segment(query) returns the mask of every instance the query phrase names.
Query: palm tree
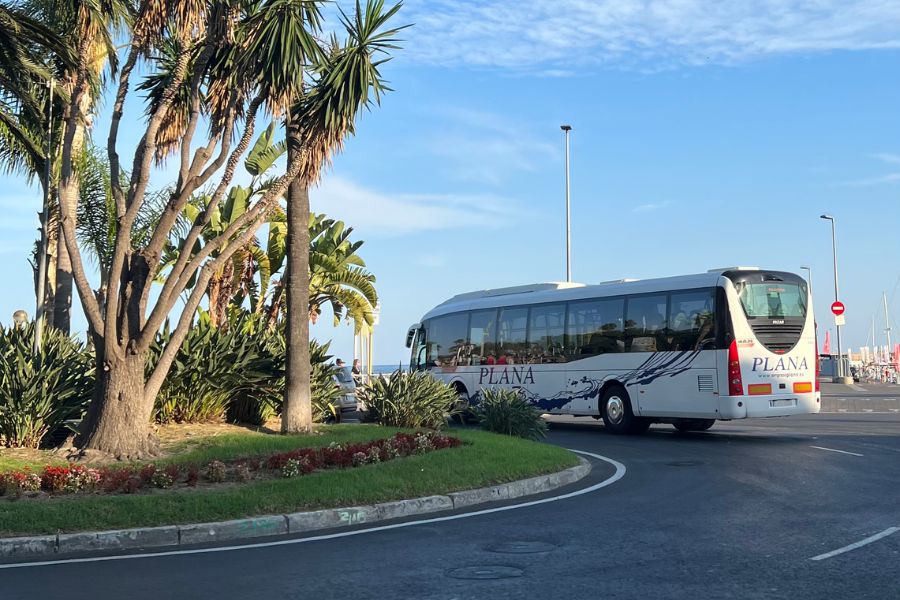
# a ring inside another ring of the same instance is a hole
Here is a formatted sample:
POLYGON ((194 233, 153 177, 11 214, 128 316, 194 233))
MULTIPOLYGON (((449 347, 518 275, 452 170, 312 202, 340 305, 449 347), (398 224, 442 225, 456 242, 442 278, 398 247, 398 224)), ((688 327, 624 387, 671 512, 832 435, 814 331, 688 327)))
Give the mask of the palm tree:
POLYGON ((323 305, 331 304, 335 326, 344 317, 354 322, 356 333, 374 324, 374 308, 378 301, 377 293, 374 286, 375 277, 365 269, 365 262, 357 253, 363 241, 351 242, 349 238, 354 228, 346 228, 343 222, 325 218, 325 215, 312 214, 310 221, 310 320, 315 323, 323 305))
POLYGON ((67 48, 55 33, 17 7, 0 2, 0 168, 7 171, 20 171, 32 176, 43 175, 46 149, 43 143, 43 131, 40 127, 46 115, 45 109, 47 98, 41 95, 42 86, 54 76, 45 62, 46 55, 55 55, 62 64, 72 64, 67 48))
MULTIPOLYGON (((45 285, 56 280, 55 269, 47 270, 48 250, 58 231, 53 213, 53 174, 49 171, 48 152, 55 153, 47 137, 48 129, 52 139, 58 140, 59 123, 48 126, 48 114, 58 113, 66 90, 46 85, 66 69, 71 69, 74 64, 69 48, 55 32, 30 16, 30 11, 4 3, 0 7, 0 170, 22 172, 30 179, 38 178, 44 200, 41 215, 41 241, 38 245, 34 262, 37 317, 41 316, 48 301, 52 300, 54 287, 45 285)), ((40 340, 41 321, 36 329, 35 343, 40 340)))
MULTIPOLYGON (((55 143, 49 150, 51 160, 59 154, 62 144, 60 115, 76 79, 76 57, 80 54, 89 58, 85 71, 91 92, 82 96, 82 112, 88 116, 99 90, 102 73, 108 64, 113 72, 118 64, 112 36, 131 14, 131 0, 98 0, 91 2, 76 0, 26 0, 0 5, 0 144, 0 162, 16 162, 16 168, 31 177, 39 177, 44 193, 45 205, 41 215, 41 241, 38 246, 35 270, 38 291, 49 283, 46 294, 38 293, 39 314, 45 305, 51 305, 50 321, 57 327, 67 332, 69 328, 72 286, 72 271, 68 253, 61 239, 61 230, 55 198, 55 174, 46 169, 48 149, 43 144, 48 128, 48 114, 57 115, 49 134, 55 143), (12 123, 8 100, 11 96, 17 99, 22 109, 12 123), (25 54, 12 43, 17 37, 28 42, 25 54), (46 86, 49 81, 56 82, 48 90, 46 86)), ((77 126, 73 146, 77 155, 85 137, 85 124, 82 120, 77 126)))
POLYGON ((315 60, 312 71, 314 82, 310 90, 291 106, 286 124, 288 157, 302 157, 301 173, 290 185, 287 198, 288 241, 287 248, 287 321, 286 325, 287 355, 285 396, 282 414, 282 431, 288 433, 311 430, 312 416, 309 389, 309 268, 310 264, 308 230, 310 212, 308 190, 319 178, 324 167, 335 152, 339 151, 346 137, 354 133, 354 124, 360 110, 380 101, 382 93, 389 90, 379 71, 379 66, 389 59, 376 57, 398 47, 394 44, 397 33, 403 28, 383 29, 400 8, 400 3, 385 11, 383 0, 368 0, 364 9, 357 0, 354 14, 349 16, 341 10, 341 19, 347 34, 347 39, 342 46, 333 37, 328 51, 309 56, 315 60))

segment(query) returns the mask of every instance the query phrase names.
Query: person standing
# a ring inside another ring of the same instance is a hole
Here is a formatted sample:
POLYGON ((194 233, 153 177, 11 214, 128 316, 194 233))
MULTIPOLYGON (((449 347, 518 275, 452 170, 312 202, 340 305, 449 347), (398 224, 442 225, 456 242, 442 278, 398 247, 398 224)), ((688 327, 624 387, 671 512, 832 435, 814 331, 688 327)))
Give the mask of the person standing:
POLYGON ((358 386, 361 382, 362 376, 361 363, 360 359, 356 358, 353 361, 351 371, 352 376, 358 386))

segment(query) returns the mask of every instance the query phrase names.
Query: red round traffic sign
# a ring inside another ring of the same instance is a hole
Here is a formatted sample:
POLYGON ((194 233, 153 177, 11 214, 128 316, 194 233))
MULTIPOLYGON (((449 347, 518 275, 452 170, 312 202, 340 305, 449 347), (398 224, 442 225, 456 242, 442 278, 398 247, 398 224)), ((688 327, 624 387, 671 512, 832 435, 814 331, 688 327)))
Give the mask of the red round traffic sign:
POLYGON ((834 315, 838 316, 842 315, 845 311, 845 307, 843 303, 839 301, 835 301, 831 306, 831 310, 834 315))

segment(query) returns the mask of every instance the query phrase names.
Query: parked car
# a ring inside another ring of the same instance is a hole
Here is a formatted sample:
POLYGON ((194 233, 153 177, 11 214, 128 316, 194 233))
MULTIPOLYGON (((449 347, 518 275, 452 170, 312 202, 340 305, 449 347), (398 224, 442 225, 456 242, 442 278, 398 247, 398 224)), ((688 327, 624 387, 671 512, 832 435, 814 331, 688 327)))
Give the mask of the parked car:
POLYGON ((356 384, 352 375, 351 367, 345 366, 340 369, 334 377, 335 385, 340 389, 340 393, 335 402, 338 408, 343 412, 351 412, 357 410, 356 384))

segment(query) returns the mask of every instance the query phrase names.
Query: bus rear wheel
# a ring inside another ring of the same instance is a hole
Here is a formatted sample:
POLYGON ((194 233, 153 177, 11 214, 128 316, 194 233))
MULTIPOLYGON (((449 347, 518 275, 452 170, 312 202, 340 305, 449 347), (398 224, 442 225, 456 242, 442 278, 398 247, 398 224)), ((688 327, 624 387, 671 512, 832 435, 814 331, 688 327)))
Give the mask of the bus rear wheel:
POLYGON ((628 394, 624 387, 620 385, 611 385, 604 393, 601 400, 601 415, 606 428, 617 434, 638 434, 646 432, 650 425, 649 419, 636 417, 633 413, 628 394))
POLYGON ((709 429, 714 425, 715 421, 714 419, 687 419, 675 422, 673 425, 679 432, 694 432, 705 431, 709 429))

